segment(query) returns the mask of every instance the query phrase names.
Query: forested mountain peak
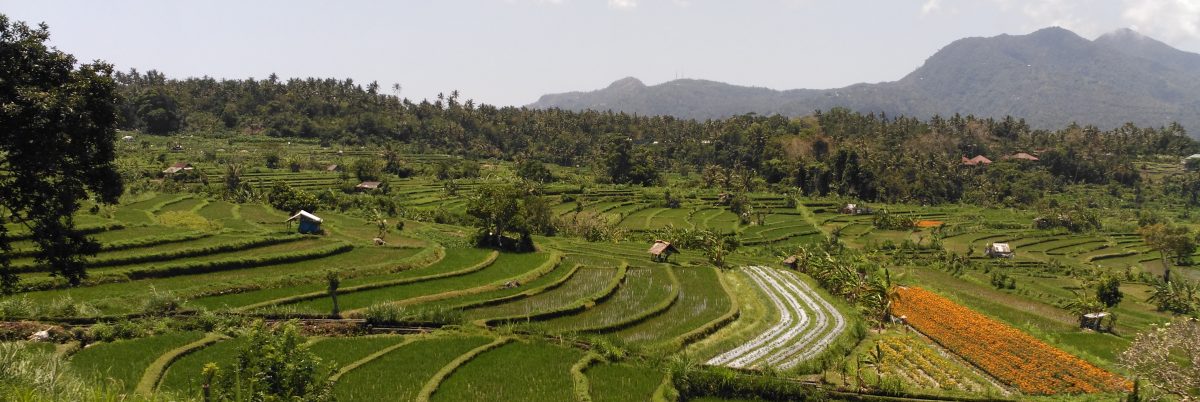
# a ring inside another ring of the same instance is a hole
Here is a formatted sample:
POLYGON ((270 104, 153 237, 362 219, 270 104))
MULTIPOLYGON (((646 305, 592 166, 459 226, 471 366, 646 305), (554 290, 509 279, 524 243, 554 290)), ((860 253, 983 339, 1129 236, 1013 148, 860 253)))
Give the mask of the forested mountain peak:
POLYGON ((835 107, 845 107, 864 112, 877 112, 926 118, 936 115, 970 114, 997 118, 1009 115, 1024 117, 1033 127, 1053 129, 1076 123, 1112 128, 1128 122, 1156 126, 1178 122, 1188 127, 1200 127, 1200 54, 1182 51, 1129 29, 1119 29, 1091 41, 1061 27, 1048 27, 1023 35, 963 38, 950 43, 928 58, 923 65, 896 81, 821 90, 808 89, 779 91, 700 80, 676 80, 648 87, 629 77, 598 91, 545 95, 529 106, 536 108, 592 109, 699 119, 720 118, 749 112, 798 116, 835 107))

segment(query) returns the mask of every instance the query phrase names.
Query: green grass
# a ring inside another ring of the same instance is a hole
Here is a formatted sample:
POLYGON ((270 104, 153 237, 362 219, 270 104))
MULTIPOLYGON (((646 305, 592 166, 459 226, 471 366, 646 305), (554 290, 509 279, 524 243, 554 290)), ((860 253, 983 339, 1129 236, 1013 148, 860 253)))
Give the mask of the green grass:
POLYGON ((132 392, 148 366, 162 354, 201 338, 204 334, 197 332, 179 332, 142 338, 94 344, 74 354, 71 359, 72 366, 91 375, 94 379, 116 382, 124 393, 132 392))
POLYGON ((423 340, 419 340, 394 350, 343 375, 335 386, 335 395, 338 401, 378 401, 382 399, 401 401, 410 401, 414 399, 421 388, 438 370, 455 358, 470 350, 490 342, 492 338, 482 337, 469 337, 444 336, 423 340))
POLYGON ((203 382, 202 369, 208 363, 215 363, 222 367, 227 368, 234 364, 237 358, 238 349, 247 343, 242 337, 218 342, 181 357, 169 366, 159 385, 160 390, 181 395, 199 396, 203 382))
POLYGON ((654 392, 662 381, 664 374, 653 369, 627 364, 610 364, 606 363, 592 366, 585 371, 589 381, 591 399, 595 402, 636 402, 649 401, 654 392))
POLYGON ((481 354, 460 367, 441 383, 431 399, 437 401, 573 401, 573 384, 569 371, 570 367, 582 357, 583 353, 577 350, 544 343, 527 343, 518 342, 505 345, 481 354))
MULTIPOLYGON (((481 286, 514 279, 536 268, 547 260, 548 253, 534 253, 514 254, 504 253, 489 266, 481 270, 467 274, 401 285, 349 293, 339 295, 339 305, 345 311, 366 308, 379 303, 402 301, 407 299, 481 286)), ((325 297, 289 305, 294 306, 297 311, 311 313, 324 313, 332 310, 332 302, 325 297)))
POLYGON ((321 339, 311 345, 310 350, 325 362, 332 363, 336 369, 350 364, 386 347, 394 345, 404 340, 402 336, 385 335, 381 336, 339 337, 321 339))

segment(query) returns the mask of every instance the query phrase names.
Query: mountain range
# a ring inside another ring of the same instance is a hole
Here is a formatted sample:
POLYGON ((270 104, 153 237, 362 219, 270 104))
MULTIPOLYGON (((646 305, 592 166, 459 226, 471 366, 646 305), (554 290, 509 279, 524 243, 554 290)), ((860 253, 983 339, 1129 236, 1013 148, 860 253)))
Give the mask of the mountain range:
POLYGON ((681 118, 706 119, 749 113, 797 116, 841 106, 858 111, 928 118, 935 114, 947 116, 957 113, 989 117, 1013 116, 1023 118, 1034 128, 1058 129, 1074 122, 1108 129, 1130 122, 1145 126, 1160 126, 1178 122, 1200 135, 1200 54, 1186 52, 1125 28, 1088 40, 1064 28, 1050 27, 1027 34, 965 38, 952 42, 928 58, 923 65, 897 81, 870 84, 857 84, 842 88, 777 90, 693 79, 679 79, 648 87, 636 78, 623 78, 600 90, 544 95, 529 107, 546 108, 609 110, 646 115, 669 115, 681 118))

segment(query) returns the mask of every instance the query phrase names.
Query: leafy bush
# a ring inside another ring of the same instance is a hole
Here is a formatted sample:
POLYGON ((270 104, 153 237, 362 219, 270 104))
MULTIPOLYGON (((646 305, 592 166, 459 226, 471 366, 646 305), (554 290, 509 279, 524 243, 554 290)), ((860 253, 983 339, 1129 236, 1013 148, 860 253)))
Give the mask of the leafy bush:
POLYGON ((174 313, 181 309, 184 299, 171 292, 160 292, 151 286, 151 292, 143 301, 141 310, 144 314, 152 316, 165 316, 174 313))
POLYGON ((301 189, 297 189, 292 187, 285 182, 277 181, 272 187, 268 194, 268 200, 271 206, 279 210, 290 213, 294 213, 303 210, 310 212, 316 211, 318 207, 318 201, 317 197, 310 193, 301 189))
POLYGON ((280 400, 301 401, 328 401, 333 399, 333 384, 329 379, 333 372, 333 367, 323 363, 319 357, 309 350, 295 323, 290 322, 274 327, 268 327, 260 321, 252 325, 243 336, 248 341, 238 349, 236 362, 228 367, 221 367, 211 364, 204 368, 206 380, 212 391, 211 400, 226 401, 276 401, 280 400))

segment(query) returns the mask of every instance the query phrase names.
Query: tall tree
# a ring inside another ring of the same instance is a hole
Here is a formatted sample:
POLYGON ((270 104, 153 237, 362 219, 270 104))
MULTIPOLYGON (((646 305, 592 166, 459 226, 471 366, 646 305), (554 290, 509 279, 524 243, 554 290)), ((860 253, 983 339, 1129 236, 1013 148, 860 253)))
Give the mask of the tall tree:
POLYGON ((1196 242, 1188 228, 1184 226, 1171 226, 1161 223, 1140 227, 1138 232, 1152 249, 1159 251, 1164 269, 1164 282, 1170 283, 1170 272, 1172 263, 1168 257, 1180 258, 1191 255, 1196 247, 1196 242))
POLYGON ((48 46, 49 30, 44 23, 35 28, 0 15, 0 180, 0 284, 5 292, 14 291, 17 277, 9 268, 10 235, 6 225, 11 222, 25 228, 38 247, 36 259, 50 267, 53 274, 63 276, 71 285, 77 285, 86 277, 83 256, 97 253, 99 245, 75 229, 72 215, 90 195, 105 203, 115 203, 124 190, 121 179, 113 162, 117 97, 111 66, 101 62, 78 64, 73 56, 48 46))

